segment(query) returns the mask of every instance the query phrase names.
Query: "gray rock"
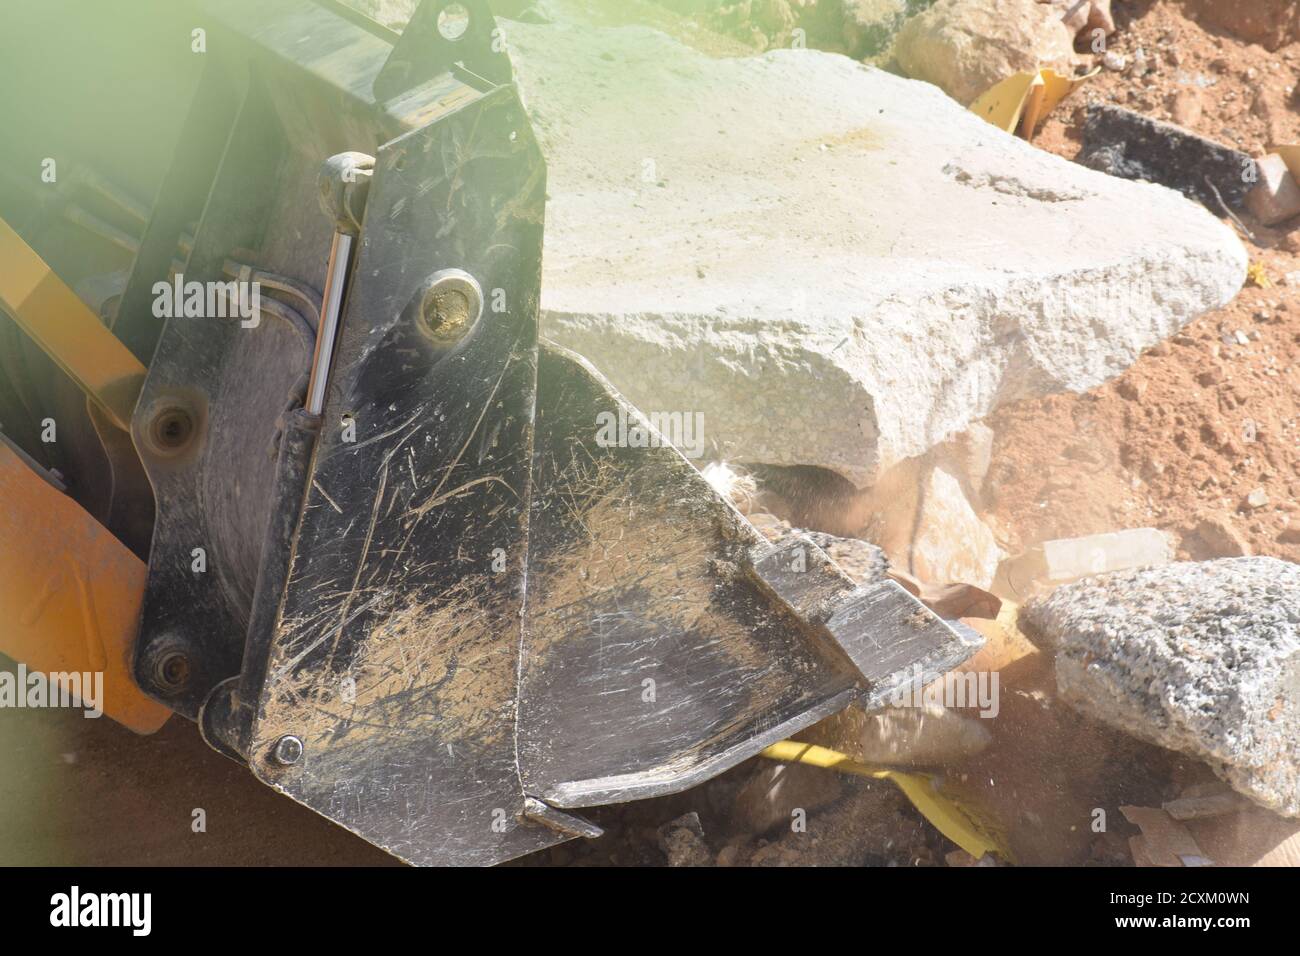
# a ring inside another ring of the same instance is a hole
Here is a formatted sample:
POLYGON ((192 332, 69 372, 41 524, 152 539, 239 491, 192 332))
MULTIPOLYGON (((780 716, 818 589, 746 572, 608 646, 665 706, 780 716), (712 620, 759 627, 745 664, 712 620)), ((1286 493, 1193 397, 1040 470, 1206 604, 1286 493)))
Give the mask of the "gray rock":
POLYGON ((1028 634, 1056 648, 1056 677, 1061 696, 1094 718, 1155 744, 1204 759, 1231 786, 1269 809, 1294 818, 1300 811, 1300 565, 1266 557, 1242 557, 1112 573, 1071 584, 1025 606, 1019 617, 1028 634))
POLYGON ((652 29, 505 23, 520 86, 550 166, 542 305, 545 335, 588 357, 643 412, 702 411, 706 446, 733 461, 825 467, 864 487, 895 462, 918 455, 1007 402, 1061 390, 1085 390, 1125 370, 1141 352, 1203 312, 1230 301, 1245 277, 1246 254, 1230 228, 1166 189, 1115 180, 1053 156, 986 124, 928 84, 903 79, 837 55, 808 50, 777 50, 757 57, 712 59, 652 29))

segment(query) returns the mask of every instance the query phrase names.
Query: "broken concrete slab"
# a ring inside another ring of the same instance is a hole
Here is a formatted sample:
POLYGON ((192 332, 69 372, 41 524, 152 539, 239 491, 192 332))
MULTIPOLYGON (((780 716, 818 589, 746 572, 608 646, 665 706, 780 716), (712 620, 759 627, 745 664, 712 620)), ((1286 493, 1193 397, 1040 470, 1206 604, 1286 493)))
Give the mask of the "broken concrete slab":
POLYGON ((1245 277, 1246 254, 1230 230, 1171 191, 1102 177, 998 131, 933 88, 815 50, 781 50, 750 58, 711 59, 654 30, 504 22, 518 79, 550 166, 543 299, 544 334, 587 356, 642 410, 702 410, 707 445, 731 460, 825 467, 864 487, 892 463, 921 454, 1002 403, 1061 390, 1085 390, 1124 370, 1143 350, 1234 295, 1245 277))
POLYGON ((1267 557, 1243 557, 1108 574, 1068 585, 1023 607, 1020 620, 1030 638, 1056 648, 1056 683, 1063 698, 1090 716, 1146 741, 1203 759, 1226 782, 1261 805, 1289 817, 1300 816, 1300 616, 1300 565, 1267 557))
POLYGON ((1157 183, 1176 190, 1221 214, 1225 205, 1233 209, 1243 209, 1246 195, 1256 180, 1255 161, 1247 154, 1174 125, 1114 105, 1093 103, 1086 109, 1082 148, 1077 159, 1079 163, 1119 178, 1157 183))

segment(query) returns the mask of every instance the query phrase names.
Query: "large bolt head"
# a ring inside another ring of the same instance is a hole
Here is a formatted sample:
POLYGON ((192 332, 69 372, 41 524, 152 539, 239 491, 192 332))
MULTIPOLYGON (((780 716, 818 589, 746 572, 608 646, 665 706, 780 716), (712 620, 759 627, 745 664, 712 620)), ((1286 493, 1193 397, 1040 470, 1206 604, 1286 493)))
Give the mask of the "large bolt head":
POLYGON ((449 347, 461 341, 479 320, 483 306, 483 292, 477 281, 470 274, 458 269, 448 269, 434 273, 425 284, 420 301, 418 320, 423 333, 441 347, 449 347))
POLYGON ((292 766, 300 761, 304 752, 304 745, 300 738, 293 735, 285 735, 278 740, 272 750, 273 761, 281 766, 292 766))

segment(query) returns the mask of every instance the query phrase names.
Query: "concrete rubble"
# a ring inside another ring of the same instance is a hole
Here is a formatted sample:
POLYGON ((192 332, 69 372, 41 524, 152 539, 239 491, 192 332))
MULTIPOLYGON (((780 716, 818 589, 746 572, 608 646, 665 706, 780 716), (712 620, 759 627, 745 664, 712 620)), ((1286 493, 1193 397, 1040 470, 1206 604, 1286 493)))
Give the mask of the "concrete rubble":
POLYGON ((550 166, 543 301, 545 334, 587 356, 643 411, 703 411, 706 443, 715 455, 772 464, 820 466, 867 487, 890 465, 921 454, 1006 402, 1062 390, 1082 391, 1125 370, 1143 350, 1234 295, 1244 278, 1246 254, 1229 228, 1167 189, 1106 178, 995 130, 928 84, 903 79, 838 56, 811 50, 781 50, 749 58, 712 59, 652 29, 505 22, 519 81, 550 166))
MULTIPOLYGON (((1295 860, 1300 797, 1300 567, 1253 553, 1243 527, 1271 503, 1262 489, 1212 503, 1176 523, 1045 541, 1006 534, 989 474, 996 436, 984 419, 1003 404, 1101 384, 1241 289, 1248 256, 1223 218, 1240 211, 1269 226, 1300 213, 1300 191, 1281 157, 1252 155, 1191 131, 1211 107, 1201 87, 1179 90, 1167 114, 1181 126, 1089 96, 1077 165, 997 132, 963 106, 1016 71, 1101 66, 1103 80, 1149 78, 1178 51, 1096 43, 1117 33, 1110 0, 662 0, 661 5, 768 54, 738 57, 669 23, 663 32, 574 17, 571 0, 519 1, 524 21, 505 24, 522 92, 549 163, 549 198, 543 304, 545 335, 589 357, 643 411, 704 412, 709 478, 772 541, 805 534, 861 584, 894 574, 933 596, 948 588, 988 589, 1010 602, 962 625, 1002 637, 961 669, 973 675, 1008 674, 1008 725, 934 702, 842 711, 801 736, 871 764, 911 768, 1004 767, 1040 729, 1048 759, 1012 781, 1047 777, 1044 801, 1012 800, 1033 827, 1075 782, 1055 758, 1074 744, 1100 780, 1185 753, 1209 783, 1147 806, 1113 805, 1139 837, 1118 836, 1120 857, 1146 866, 1295 860), (913 80, 801 46, 817 17, 853 59, 869 58, 913 80), (849 489, 818 515, 800 495, 817 468, 849 489), (1238 822, 1268 838, 1247 848, 1238 822)), ((863 845, 892 860, 897 794, 810 766, 759 762, 738 771, 716 818, 689 813, 649 832, 671 866, 859 862, 863 845), (841 831, 870 817, 882 832, 847 840, 841 831), (818 827, 806 834, 789 824, 812 812, 818 827)), ((1296 25, 1187 0, 1206 16, 1259 21, 1260 42, 1276 43, 1296 25)), ((1124 380, 1117 391, 1140 407, 1147 382, 1124 380)), ((1196 380, 1205 389, 1221 384, 1222 372, 1206 368, 1196 380)), ((1277 539, 1300 542, 1300 512, 1277 539)), ((1253 340, 1239 330, 1223 346, 1247 348, 1253 340)), ((1068 792, 1084 813, 1095 797, 1068 792)))
POLYGON ((1300 214, 1300 185, 1296 182, 1282 157, 1276 154, 1269 154, 1257 162, 1258 182, 1246 196, 1246 206, 1253 215, 1266 225, 1274 225, 1300 214))
POLYGON ((1205 760, 1223 780, 1264 807, 1291 818, 1300 816, 1300 615, 1300 565, 1267 557, 1243 557, 1111 573, 1062 587, 1022 608, 1021 623, 1028 637, 1056 651, 1056 681, 1062 697, 1088 715, 1143 740, 1205 760))

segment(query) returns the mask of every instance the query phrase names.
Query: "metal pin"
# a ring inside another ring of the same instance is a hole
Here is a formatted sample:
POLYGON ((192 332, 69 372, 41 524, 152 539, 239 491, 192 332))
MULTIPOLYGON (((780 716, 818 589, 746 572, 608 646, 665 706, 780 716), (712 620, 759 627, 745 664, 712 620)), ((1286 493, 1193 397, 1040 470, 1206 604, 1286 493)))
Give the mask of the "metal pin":
POLYGON ((323 412, 328 376, 333 357, 345 285, 350 263, 353 240, 352 235, 336 230, 333 235, 327 268, 327 276, 322 297, 323 305, 318 330, 305 407, 310 414, 319 415, 323 412))

